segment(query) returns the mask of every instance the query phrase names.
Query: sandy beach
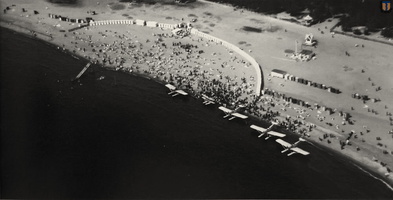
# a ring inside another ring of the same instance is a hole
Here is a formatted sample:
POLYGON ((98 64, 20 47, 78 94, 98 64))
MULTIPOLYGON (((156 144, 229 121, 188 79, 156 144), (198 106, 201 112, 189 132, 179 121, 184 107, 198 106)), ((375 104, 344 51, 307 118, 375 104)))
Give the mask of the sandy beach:
POLYGON ((146 75, 161 81, 168 82, 193 93, 197 97, 204 93, 215 97, 217 101, 236 107, 241 104, 246 105, 245 113, 252 115, 262 120, 279 121, 281 125, 302 136, 314 144, 323 146, 347 157, 361 166, 370 170, 393 186, 393 120, 391 114, 393 110, 393 80, 390 76, 393 72, 391 53, 393 46, 341 35, 332 35, 329 30, 337 21, 326 22, 307 27, 248 11, 205 1, 199 1, 185 5, 174 5, 122 3, 109 0, 84 1, 75 6, 62 6, 43 1, 31 2, 27 0, 3 0, 1 6, 2 12, 0 16, 2 26, 30 35, 57 45, 60 50, 66 50, 109 68, 146 75), (268 95, 256 96, 258 71, 240 55, 221 45, 191 34, 185 37, 173 36, 172 30, 134 25, 116 24, 78 27, 78 23, 66 22, 48 17, 49 13, 80 19, 91 17, 96 21, 103 20, 131 20, 140 19, 170 24, 191 23, 194 28, 235 45, 254 58, 262 68, 261 74, 264 91, 271 91, 308 102, 309 108, 286 101, 282 96, 268 95), (272 69, 283 70, 292 75, 339 89, 341 93, 336 94, 297 82, 270 76, 272 69), (307 62, 295 61, 284 54, 285 49, 295 50, 296 40, 299 48, 310 49, 316 54, 316 59, 307 62), (301 47, 307 33, 312 33, 318 42, 317 48, 301 47), (352 98, 355 93, 369 96, 366 100, 352 98), (351 116, 344 120, 341 113, 347 113, 351 116), (328 113, 323 107, 332 108, 332 113, 328 113), (244 27, 253 27, 256 31, 249 31, 244 27), (96 15, 87 14, 88 11, 96 11, 96 15))

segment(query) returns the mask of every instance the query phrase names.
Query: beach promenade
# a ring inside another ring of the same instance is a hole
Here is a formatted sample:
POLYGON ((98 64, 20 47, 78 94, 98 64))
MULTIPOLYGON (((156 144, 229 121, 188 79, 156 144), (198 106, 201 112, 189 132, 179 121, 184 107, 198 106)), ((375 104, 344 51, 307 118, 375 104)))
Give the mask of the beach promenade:
POLYGON ((245 113, 266 121, 279 121, 282 127, 346 156, 368 168, 393 183, 392 167, 393 143, 392 114, 393 103, 389 100, 393 97, 391 85, 392 64, 390 54, 391 46, 339 35, 334 37, 321 31, 333 24, 322 23, 309 28, 245 10, 203 1, 198 1, 187 6, 116 3, 104 0, 85 3, 75 7, 57 6, 44 1, 34 4, 24 1, 12 1, 4 0, 1 9, 11 8, 0 15, 3 26, 28 34, 55 44, 62 50, 72 52, 100 65, 116 70, 147 75, 158 80, 174 84, 180 88, 189 90, 197 97, 203 93, 216 98, 218 102, 232 106, 245 105, 245 113), (285 57, 284 49, 294 49, 295 40, 302 40, 305 33, 313 33, 318 41, 317 59, 309 62, 296 62, 285 57), (336 94, 287 80, 269 76, 272 69, 280 69, 308 80, 313 80, 340 89, 342 93, 336 94), (95 20, 88 26, 76 30, 78 23, 66 22, 47 17, 51 12, 66 16, 72 13, 73 17, 81 19, 91 16, 95 20), (178 25, 192 23, 188 36, 175 35, 172 31, 178 25), (377 101, 355 99, 351 97, 352 93, 366 94, 377 101), (300 105, 287 98, 289 97, 307 102, 308 106, 300 105), (256 28, 262 32, 247 31, 244 26, 256 28), (90 10, 95 10, 96 15, 85 14, 90 10), (137 20, 145 21, 144 25, 138 25, 137 20), (327 113, 325 107, 332 108, 332 112, 327 113), (40 14, 33 14, 34 9, 40 14), (350 56, 343 54, 349 52, 350 56))

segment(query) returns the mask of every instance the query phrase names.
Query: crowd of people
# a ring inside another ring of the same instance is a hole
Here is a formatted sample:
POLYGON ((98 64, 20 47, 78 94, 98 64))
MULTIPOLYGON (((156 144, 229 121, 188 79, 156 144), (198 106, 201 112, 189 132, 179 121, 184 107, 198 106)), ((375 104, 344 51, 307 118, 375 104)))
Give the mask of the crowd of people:
MULTIPOLYGON (((102 27, 87 27, 86 31, 72 32, 74 50, 84 54, 86 58, 104 66, 133 73, 143 74, 164 82, 173 84, 178 88, 184 89, 195 96, 200 97, 204 94, 215 99, 216 102, 235 109, 242 105, 242 112, 266 121, 273 121, 278 122, 279 126, 305 137, 310 137, 311 132, 317 127, 332 126, 338 134, 326 134, 319 136, 319 140, 330 145, 338 143, 343 149, 352 144, 352 140, 364 141, 362 131, 358 132, 350 131, 348 120, 340 120, 340 116, 334 116, 341 113, 335 110, 331 113, 321 112, 320 107, 303 107, 278 96, 266 94, 262 96, 255 96, 256 81, 253 72, 245 74, 251 64, 246 61, 239 55, 219 44, 190 34, 186 37, 180 37, 166 30, 156 28, 150 30, 151 34, 142 36, 135 34, 130 30, 117 32, 113 29, 106 29, 102 27), (89 31, 95 31, 100 34, 90 34, 89 31)), ((358 145, 355 150, 360 151, 358 145)), ((368 128, 366 132, 370 132, 368 128)))
MULTIPOLYGON (((287 129, 305 136, 310 132, 315 125, 311 123, 306 123, 305 119, 311 116, 302 108, 304 114, 299 114, 294 118, 287 116, 282 117, 281 114, 289 108, 295 108, 295 106, 279 97, 269 96, 258 97, 254 94, 255 82, 253 76, 245 77, 238 77, 242 70, 238 70, 233 73, 229 73, 239 67, 246 67, 250 65, 231 51, 222 46, 213 48, 211 47, 220 45, 191 35, 186 38, 180 38, 167 31, 153 32, 150 37, 140 40, 137 35, 129 31, 121 33, 111 30, 105 30, 103 31, 98 31, 100 38, 95 38, 86 31, 72 33, 75 39, 74 46, 74 51, 80 51, 84 53, 86 57, 94 62, 102 65, 129 72, 144 74, 165 82, 170 83, 179 88, 184 89, 198 97, 205 94, 213 98, 219 103, 235 108, 241 105, 244 107, 243 111, 264 120, 271 121, 280 121, 280 124, 287 129), (85 43, 84 47, 78 44, 79 41, 85 43), (230 59, 223 60, 226 56, 230 59)), ((319 114, 315 117, 321 122, 326 120, 323 114, 319 114)), ((336 127, 338 130, 339 126, 337 123, 336 127)), ((341 132, 345 131, 341 128, 341 132)))
POLYGON ((234 106, 253 102, 250 96, 254 96, 255 84, 255 78, 252 74, 247 78, 245 72, 243 72, 243 77, 238 76, 240 71, 245 71, 236 69, 241 67, 248 71, 250 64, 230 50, 221 45, 211 41, 191 35, 186 38, 181 38, 167 31, 158 29, 147 37, 139 37, 130 31, 121 33, 111 30, 98 31, 100 38, 96 38, 85 31, 72 33, 75 40, 72 44, 74 45, 74 52, 80 52, 87 58, 98 64, 129 72, 148 75, 159 80, 170 83, 180 88, 185 89, 197 96, 199 96, 203 93, 213 97, 217 102, 234 106))
MULTIPOLYGON (((88 31, 97 31, 91 28, 86 31, 72 33, 75 40, 74 45, 74 51, 84 52, 87 58, 99 64, 128 72, 143 74, 174 85, 179 88, 186 90, 198 98, 203 94, 213 97, 218 103, 234 108, 243 105, 243 112, 267 121, 276 121, 286 129, 307 137, 316 125, 310 122, 310 118, 314 117, 315 124, 334 126, 340 134, 346 135, 350 133, 344 127, 348 124, 346 120, 339 122, 329 115, 333 113, 317 113, 313 116, 310 113, 319 108, 303 108, 278 97, 266 95, 258 98, 255 94, 255 81, 251 72, 247 78, 244 72, 242 77, 238 77, 251 65, 234 52, 214 42, 191 35, 184 37, 179 37, 168 31, 157 29, 150 29, 153 33, 147 37, 141 37, 131 31, 119 32, 110 29, 98 31, 99 38, 89 35, 88 31), (296 113, 292 116, 283 113, 291 113, 290 108, 294 109, 296 113), (329 116, 333 121, 328 122, 329 116), (245 67, 239 71, 239 67, 245 67), (83 42, 84 45, 77 44, 83 42)), ((331 135, 339 142, 343 143, 342 139, 331 135)), ((322 142, 328 137, 319 137, 322 142)), ((331 140, 327 139, 330 145, 331 140)))

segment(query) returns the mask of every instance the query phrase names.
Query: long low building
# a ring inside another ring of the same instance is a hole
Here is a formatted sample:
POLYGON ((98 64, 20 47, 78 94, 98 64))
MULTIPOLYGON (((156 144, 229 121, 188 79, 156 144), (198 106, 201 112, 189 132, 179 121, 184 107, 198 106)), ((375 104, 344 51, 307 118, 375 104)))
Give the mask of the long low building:
POLYGON ((271 76, 273 77, 284 78, 287 73, 286 71, 281 70, 277 69, 273 69, 271 72, 271 76))
POLYGON ((144 20, 136 19, 135 21, 136 25, 145 26, 146 25, 146 21, 144 20))
POLYGON ((158 23, 154 21, 147 21, 146 24, 147 27, 158 27, 158 23))

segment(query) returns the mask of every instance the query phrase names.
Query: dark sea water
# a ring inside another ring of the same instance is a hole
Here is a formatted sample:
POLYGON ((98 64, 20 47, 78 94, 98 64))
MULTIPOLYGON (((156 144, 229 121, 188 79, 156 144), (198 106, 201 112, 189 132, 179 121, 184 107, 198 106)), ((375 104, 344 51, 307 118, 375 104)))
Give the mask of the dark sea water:
MULTIPOLYGON (((1 198, 393 198, 393 192, 384 184, 340 157, 319 149, 307 143, 302 143, 301 147, 311 152, 311 156, 305 157, 297 155, 289 157, 280 153, 281 147, 271 139, 267 141, 256 138, 257 134, 250 129, 248 124, 241 121, 229 121, 222 119, 223 114, 215 107, 204 107, 201 101, 193 98, 171 98, 163 85, 147 79, 119 72, 109 71, 93 65, 77 84, 69 81, 85 66, 86 61, 76 59, 43 42, 35 40, 2 28, 1 37, 1 198), (97 81, 99 76, 105 76, 105 80, 97 81)), ((285 139, 294 142, 298 137, 290 136, 285 139)))

